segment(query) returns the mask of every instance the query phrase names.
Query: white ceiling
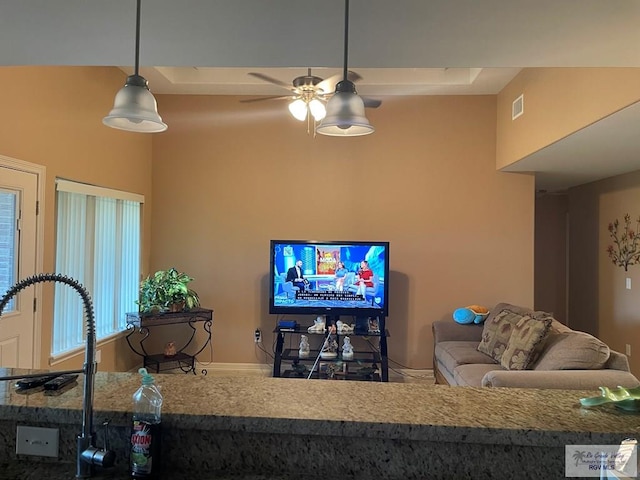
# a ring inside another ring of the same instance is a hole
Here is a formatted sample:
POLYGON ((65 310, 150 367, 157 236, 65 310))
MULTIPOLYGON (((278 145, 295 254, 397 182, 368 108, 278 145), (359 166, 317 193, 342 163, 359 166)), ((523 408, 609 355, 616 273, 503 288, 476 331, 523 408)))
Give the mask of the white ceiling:
MULTIPOLYGON (((640 0, 351 0, 349 51, 349 68, 363 76, 357 84, 358 92, 365 95, 495 94, 523 67, 640 66, 640 0)), ((246 75, 250 71, 263 73, 287 83, 313 66, 313 73, 324 78, 340 72, 343 58, 344 1, 340 0, 306 1, 294 0, 143 0, 140 45, 141 72, 149 81, 153 93, 280 95, 288 91, 246 75)), ((116 65, 129 72, 135 56, 135 0, 0 0, 0 65, 116 65)), ((544 172, 538 175, 537 187, 553 190, 640 168, 640 134, 611 125, 617 114, 514 165, 509 170, 544 172), (618 145, 615 156, 610 148, 603 152, 593 147, 618 145), (582 161, 576 162, 578 148, 582 161)), ((624 113, 623 125, 640 125, 640 114, 634 109, 624 113)))

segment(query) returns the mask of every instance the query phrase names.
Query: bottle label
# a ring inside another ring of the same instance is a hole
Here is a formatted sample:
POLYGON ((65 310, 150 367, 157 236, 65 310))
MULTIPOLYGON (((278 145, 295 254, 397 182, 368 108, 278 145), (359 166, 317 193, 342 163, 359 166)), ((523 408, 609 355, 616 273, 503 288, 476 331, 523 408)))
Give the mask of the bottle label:
POLYGON ((154 457, 157 450, 160 434, 160 424, 153 424, 143 421, 133 420, 133 431, 131 437, 131 453, 130 457, 131 473, 136 474, 148 475, 152 474, 154 457))

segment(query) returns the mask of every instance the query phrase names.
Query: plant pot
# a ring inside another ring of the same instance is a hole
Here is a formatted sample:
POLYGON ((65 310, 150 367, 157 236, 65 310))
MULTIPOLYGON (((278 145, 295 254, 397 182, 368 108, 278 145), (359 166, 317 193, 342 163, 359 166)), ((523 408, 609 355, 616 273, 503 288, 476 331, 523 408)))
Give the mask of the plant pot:
POLYGON ((185 302, 178 302, 180 303, 175 303, 170 305, 169 308, 169 312, 175 313, 177 312, 181 312, 184 310, 185 306, 185 302))

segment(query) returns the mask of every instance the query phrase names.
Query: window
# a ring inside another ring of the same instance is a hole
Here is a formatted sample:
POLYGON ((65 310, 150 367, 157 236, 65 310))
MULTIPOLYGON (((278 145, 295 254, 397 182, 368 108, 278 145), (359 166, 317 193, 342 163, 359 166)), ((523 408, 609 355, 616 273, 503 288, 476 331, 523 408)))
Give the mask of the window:
MULTIPOLYGON (((17 235, 17 207, 18 201, 17 197, 18 193, 13 191, 0 189, 0 295, 4 294, 16 281, 17 261, 16 249, 17 235)), ((5 313, 14 310, 14 299, 12 298, 7 305, 5 309, 5 313)))
MULTIPOLYGON (((94 304, 97 341, 126 329, 126 313, 137 310, 140 269, 141 206, 145 198, 140 195, 58 179, 56 183, 57 199, 56 272, 73 278, 81 283, 88 291, 94 304)), ((86 327, 81 297, 68 285, 55 284, 52 353, 53 357, 84 347, 86 327)))

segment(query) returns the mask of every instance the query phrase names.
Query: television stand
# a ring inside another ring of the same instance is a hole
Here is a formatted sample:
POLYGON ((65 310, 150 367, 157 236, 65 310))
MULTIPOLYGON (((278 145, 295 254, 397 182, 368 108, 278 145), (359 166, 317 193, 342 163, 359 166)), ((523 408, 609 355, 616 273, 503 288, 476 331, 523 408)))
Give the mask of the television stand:
POLYGON ((339 346, 343 346, 339 338, 350 337, 379 337, 379 349, 375 351, 361 351, 355 350, 353 358, 347 359, 342 359, 342 354, 339 350, 336 358, 318 358, 321 349, 326 339, 329 325, 335 324, 339 317, 335 316, 327 316, 325 332, 311 333, 307 332, 310 325, 297 325, 292 328, 276 327, 273 332, 277 335, 274 359, 273 377, 298 378, 308 378, 311 373, 311 378, 327 378, 351 380, 370 380, 388 382, 388 363, 387 340, 389 333, 385 327, 385 317, 368 317, 371 328, 366 330, 356 328, 353 333, 334 333, 339 346), (313 345, 307 357, 300 357, 298 346, 301 335, 306 335, 313 345), (294 339, 298 341, 293 348, 284 348, 285 340, 287 335, 294 335, 294 339), (283 361, 291 363, 283 369, 283 361))

